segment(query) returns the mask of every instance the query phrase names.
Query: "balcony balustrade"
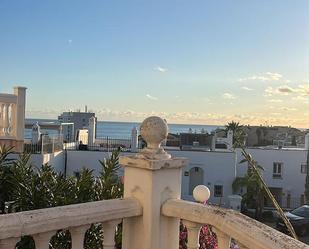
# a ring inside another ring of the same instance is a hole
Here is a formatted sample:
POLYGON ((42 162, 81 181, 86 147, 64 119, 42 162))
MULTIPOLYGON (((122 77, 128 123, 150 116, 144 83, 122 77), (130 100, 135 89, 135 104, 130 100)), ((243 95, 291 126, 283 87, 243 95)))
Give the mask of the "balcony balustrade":
MULTIPOLYGON (((147 148, 136 154, 120 158, 120 162, 125 169, 124 184, 124 198, 120 199, 99 201, 31 211, 0 215, 0 249, 13 249, 22 236, 29 235, 33 237, 37 249, 49 249, 50 238, 59 230, 64 229, 70 230, 73 249, 84 249, 84 236, 91 224, 102 224, 104 236, 102 244, 104 249, 115 249, 115 230, 118 224, 123 222, 122 249, 179 249, 179 223, 181 218, 187 228, 188 234, 187 249, 198 249, 200 229, 204 223, 211 226, 217 237, 219 249, 229 249, 232 238, 241 249, 273 249, 277 248, 288 249, 304 249, 309 247, 302 243, 265 225, 232 210, 181 200, 180 198, 182 167, 189 162, 184 158, 173 158, 163 150, 160 144, 166 138, 168 129, 166 123, 158 117, 150 117, 145 120, 141 127, 141 134, 147 143, 147 148)), ((197 192, 200 197, 203 193, 197 192)))
POLYGON ((14 87, 14 94, 0 94, 0 145, 12 146, 16 152, 22 152, 23 148, 24 133, 25 117, 25 108, 26 88, 22 87, 14 87))

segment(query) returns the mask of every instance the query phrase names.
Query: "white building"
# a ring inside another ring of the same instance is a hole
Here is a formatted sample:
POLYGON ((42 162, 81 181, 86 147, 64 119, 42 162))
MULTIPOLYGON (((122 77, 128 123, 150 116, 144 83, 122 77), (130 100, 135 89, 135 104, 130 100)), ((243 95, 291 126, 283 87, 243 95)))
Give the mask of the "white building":
POLYGON ((63 126, 62 135, 63 133, 64 140, 69 141, 75 141, 76 135, 77 135, 77 131, 81 129, 88 128, 90 124, 94 123, 93 122, 93 118, 95 118, 95 124, 96 122, 95 113, 87 112, 87 110, 84 111, 86 112, 64 112, 59 116, 58 117, 58 121, 61 123, 73 123, 73 125, 63 126))
MULTIPOLYGON (((232 188, 232 184, 235 178, 244 176, 247 171, 247 163, 239 164, 242 157, 240 150, 232 151, 185 151, 177 149, 166 149, 174 157, 183 157, 188 158, 189 164, 183 168, 182 177, 182 196, 186 199, 192 199, 192 191, 195 186, 201 184, 208 186, 212 194, 209 200, 210 203, 219 204, 226 206, 228 203, 228 196, 233 194, 232 188)), ((260 165, 264 168, 263 177, 278 201, 284 207, 288 207, 292 208, 298 206, 304 202, 304 195, 306 172, 306 166, 307 150, 303 149, 281 149, 259 148, 248 148, 247 150, 260 165)), ((66 175, 73 175, 81 171, 82 168, 88 168, 94 170, 94 174, 99 174, 101 167, 98 160, 109 157, 110 152, 96 151, 83 151, 69 150, 65 153, 58 153, 54 155, 44 155, 39 160, 37 154, 34 163, 38 162, 38 166, 43 162, 52 164, 57 170, 62 172, 66 171, 66 175)), ((121 155, 128 155, 133 154, 130 152, 126 152, 121 155)), ((266 200, 266 205, 271 204, 266 200)))
MULTIPOLYGON (((246 150, 264 169, 262 173, 265 181, 279 203, 284 207, 296 207, 300 205, 304 202, 304 196, 306 172, 306 163, 308 150, 301 148, 283 148, 281 149, 264 147, 266 148, 247 148, 246 150)), ((237 163, 237 176, 244 176, 247 171, 247 164, 245 163, 241 164, 237 163)), ((242 158, 240 150, 237 150, 238 163, 242 158)), ((266 201, 265 205, 269 205, 270 203, 266 201)))
POLYGON ((216 152, 209 151, 205 152, 201 151, 192 151, 167 150, 173 157, 183 157, 188 158, 189 163, 183 168, 182 177, 182 195, 184 199, 192 199, 192 192, 195 186, 200 185, 206 185, 212 193, 210 197, 209 202, 223 205, 224 206, 228 204, 228 196, 233 194, 231 186, 236 176, 236 153, 232 152, 216 152))

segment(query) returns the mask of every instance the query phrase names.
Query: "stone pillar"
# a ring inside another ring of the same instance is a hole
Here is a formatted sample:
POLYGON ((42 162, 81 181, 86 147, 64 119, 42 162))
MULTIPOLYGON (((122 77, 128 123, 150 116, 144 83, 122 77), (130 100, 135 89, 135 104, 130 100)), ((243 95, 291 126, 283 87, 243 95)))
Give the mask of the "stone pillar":
POLYGON ((16 118, 14 119, 16 122, 17 123, 12 125, 16 127, 16 140, 19 141, 24 141, 24 137, 25 121, 25 115, 26 95, 26 88, 24 87, 14 87, 14 95, 18 96, 17 97, 16 110, 16 118))
POLYGON ((89 119, 88 134, 88 145, 93 145, 95 143, 96 135, 96 125, 97 121, 96 117, 92 117, 89 119))
POLYGON ((168 129, 166 122, 158 117, 150 117, 145 119, 141 126, 141 134, 147 143, 147 147, 137 154, 120 157, 120 163, 124 168, 124 197, 134 197, 138 199, 143 207, 143 215, 139 217, 124 219, 123 230, 123 248, 128 249, 179 249, 179 218, 171 218, 161 215, 161 206, 167 200, 173 198, 179 199, 181 194, 181 179, 182 167, 187 164, 187 159, 183 158, 171 158, 160 145, 163 140, 167 137, 168 129))
POLYGON ((212 137, 211 144, 211 151, 215 151, 216 149, 216 145, 217 135, 215 131, 212 137))
POLYGON ((233 146, 233 132, 232 130, 228 130, 227 135, 227 148, 228 150, 232 150, 233 146))
POLYGON ((305 135, 305 149, 308 150, 309 150, 309 133, 305 135))
POLYGON ((138 150, 138 134, 137 129, 138 128, 134 127, 131 132, 131 151, 133 152, 137 152, 138 150))
POLYGON ((31 140, 32 144, 38 144, 40 140, 41 136, 40 126, 37 121, 32 127, 32 136, 31 140))

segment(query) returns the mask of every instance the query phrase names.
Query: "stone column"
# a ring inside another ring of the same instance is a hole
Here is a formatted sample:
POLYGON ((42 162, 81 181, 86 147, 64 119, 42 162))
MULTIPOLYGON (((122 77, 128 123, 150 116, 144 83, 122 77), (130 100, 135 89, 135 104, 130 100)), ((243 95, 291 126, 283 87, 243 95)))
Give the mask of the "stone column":
POLYGON ((171 158, 171 155, 167 154, 160 145, 163 140, 167 137, 168 129, 166 122, 158 117, 150 117, 145 119, 141 126, 141 135, 147 143, 147 147, 139 153, 129 156, 120 157, 120 163, 124 168, 124 197, 134 197, 138 199, 143 207, 143 215, 139 217, 124 219, 123 248, 128 249, 179 249, 179 219, 166 217, 161 214, 161 206, 167 200, 173 198, 180 198, 181 192, 181 177, 182 167, 187 164, 187 159, 183 158, 171 158))
POLYGON ((232 150, 233 146, 233 132, 232 130, 228 130, 227 135, 227 148, 228 150, 232 150))
POLYGON ((26 95, 26 88, 24 87, 14 87, 14 95, 18 96, 17 97, 16 110, 16 118, 14 119, 16 122, 17 123, 12 125, 16 127, 16 137, 17 141, 23 141, 24 139, 25 119, 25 115, 26 95))
POLYGON ((133 152, 137 152, 138 150, 138 133, 136 127, 134 127, 131 132, 131 151, 133 152))
POLYGON ((36 122, 32 127, 32 136, 31 140, 32 144, 38 144, 41 138, 40 124, 39 126, 38 122, 36 122))
POLYGON ((97 121, 96 117, 92 117, 89 119, 88 134, 88 145, 94 145, 96 137, 96 125, 97 121))

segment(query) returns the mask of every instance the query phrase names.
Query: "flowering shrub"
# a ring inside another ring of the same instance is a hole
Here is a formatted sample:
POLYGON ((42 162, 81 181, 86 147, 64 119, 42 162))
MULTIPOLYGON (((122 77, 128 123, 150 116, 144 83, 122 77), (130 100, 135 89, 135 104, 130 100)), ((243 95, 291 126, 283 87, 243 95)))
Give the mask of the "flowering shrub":
MULTIPOLYGON (((218 249, 217 237, 215 233, 214 233, 209 225, 203 225, 200 231, 200 235, 199 239, 200 249, 218 249)), ((183 224, 181 220, 180 224, 180 228, 179 245, 179 249, 187 249, 187 229, 183 224)), ((239 248, 233 240, 232 239, 230 249, 237 249, 239 248)))
MULTIPOLYGON (((210 226, 206 225, 205 225, 201 227, 199 241, 200 245, 200 249, 218 249, 217 239, 215 233, 213 233, 210 226)), ((179 249, 187 249, 186 242, 187 244, 187 230, 185 226, 184 226, 182 222, 180 222, 180 226, 179 249)))

